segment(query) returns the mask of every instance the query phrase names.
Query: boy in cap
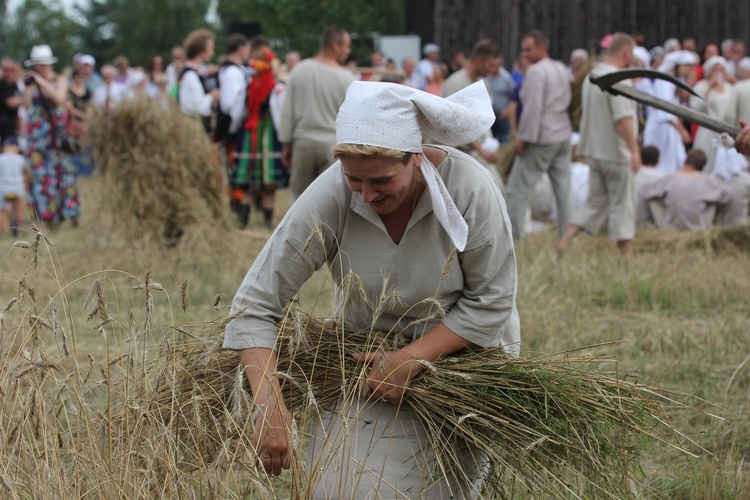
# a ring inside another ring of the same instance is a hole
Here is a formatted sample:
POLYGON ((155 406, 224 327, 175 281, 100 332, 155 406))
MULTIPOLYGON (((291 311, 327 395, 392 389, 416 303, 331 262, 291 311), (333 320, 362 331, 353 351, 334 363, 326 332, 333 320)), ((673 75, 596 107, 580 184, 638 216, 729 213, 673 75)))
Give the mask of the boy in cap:
POLYGON ((434 72, 435 64, 440 60, 440 47, 433 43, 429 43, 424 46, 423 50, 424 58, 418 62, 414 76, 416 88, 420 90, 425 90, 428 84, 432 82, 434 78, 434 72))

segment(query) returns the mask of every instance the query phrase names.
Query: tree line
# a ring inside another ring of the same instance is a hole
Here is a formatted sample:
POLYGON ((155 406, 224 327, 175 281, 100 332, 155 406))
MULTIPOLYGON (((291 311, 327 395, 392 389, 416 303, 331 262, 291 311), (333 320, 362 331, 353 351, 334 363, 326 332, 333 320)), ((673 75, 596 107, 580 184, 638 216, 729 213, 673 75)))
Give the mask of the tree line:
POLYGON ((221 53, 224 41, 233 23, 257 24, 263 34, 272 40, 274 48, 280 55, 290 50, 298 50, 305 58, 317 51, 319 35, 327 24, 338 24, 352 32, 354 56, 364 63, 372 47, 372 38, 378 34, 399 34, 402 29, 402 0, 384 0, 376 2, 365 0, 163 0, 90 0, 84 4, 78 3, 66 9, 61 0, 23 0, 9 13, 7 0, 0 0, 0 55, 25 61, 32 46, 44 43, 49 44, 62 63, 69 64, 74 54, 80 52, 93 55, 99 64, 111 60, 118 55, 126 55, 134 65, 145 65, 152 55, 159 54, 168 59, 172 46, 181 44, 188 32, 200 27, 212 28, 217 34, 217 53, 221 53), (209 9, 216 15, 208 17, 209 9))

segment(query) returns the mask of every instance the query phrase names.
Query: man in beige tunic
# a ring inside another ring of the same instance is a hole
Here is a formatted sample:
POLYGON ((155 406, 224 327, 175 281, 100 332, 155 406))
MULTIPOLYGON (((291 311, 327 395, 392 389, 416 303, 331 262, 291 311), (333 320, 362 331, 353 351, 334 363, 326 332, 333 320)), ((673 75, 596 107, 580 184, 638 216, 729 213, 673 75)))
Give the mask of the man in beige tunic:
MULTIPOLYGON (((628 254, 632 249, 632 239, 635 233, 636 209, 635 205, 634 174, 639 170, 641 163, 640 150, 636 139, 638 122, 636 102, 621 96, 614 96, 603 91, 586 79, 582 91, 582 109, 580 154, 587 158, 590 168, 589 195, 586 204, 574 214, 573 220, 557 244, 558 251, 564 251, 573 238, 584 230, 593 235, 600 230, 609 214, 609 237, 617 242, 617 247, 628 254)), ((629 35, 617 32, 613 37, 608 49, 606 60, 591 71, 597 76, 625 68, 629 63, 635 43, 629 35)))
POLYGON ((351 72, 342 66, 350 52, 351 37, 347 31, 338 27, 328 27, 324 32, 319 53, 313 58, 305 60, 296 65, 290 76, 286 90, 278 134, 282 147, 282 162, 286 168, 291 169, 290 186, 295 200, 311 184, 314 179, 335 161, 330 150, 335 144, 335 121, 339 108, 344 100, 347 89, 353 80, 351 72))
POLYGON ((711 228, 719 206, 726 205, 730 199, 730 193, 723 183, 719 179, 702 174, 707 162, 707 156, 701 149, 693 149, 688 153, 683 169, 642 187, 638 192, 647 200, 655 200, 664 205, 664 212, 661 220, 656 221, 659 227, 689 230, 703 230, 711 228))
POLYGON ((572 131, 568 113, 568 108, 571 98, 571 91, 567 71, 563 64, 548 57, 548 39, 541 31, 531 31, 522 38, 522 50, 532 64, 527 70, 520 94, 523 107, 515 146, 516 156, 507 187, 509 215, 511 219, 514 238, 522 240, 524 232, 524 222, 529 205, 530 193, 546 171, 549 175, 558 210, 558 228, 560 236, 569 223, 571 206, 570 193, 570 140, 572 131))
MULTIPOLYGON (((493 40, 485 38, 476 42, 469 57, 461 69, 452 74, 444 83, 442 89, 442 97, 450 96, 487 76, 500 55, 499 47, 493 40)), ((498 158, 497 153, 484 147, 483 141, 481 139, 459 148, 469 154, 485 166, 490 167, 494 177, 500 180, 502 186, 502 181, 494 165, 498 158)))

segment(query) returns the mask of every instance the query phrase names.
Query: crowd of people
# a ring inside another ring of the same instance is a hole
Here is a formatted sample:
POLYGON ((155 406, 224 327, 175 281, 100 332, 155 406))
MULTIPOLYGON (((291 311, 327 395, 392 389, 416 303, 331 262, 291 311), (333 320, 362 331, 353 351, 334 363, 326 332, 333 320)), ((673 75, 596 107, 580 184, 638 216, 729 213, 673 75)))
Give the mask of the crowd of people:
MULTIPOLYGON (((79 53, 61 74, 52 69, 57 61, 48 45, 35 46, 26 63, 3 58, 0 82, 0 140, 9 139, 9 150, 18 149, 26 163, 25 190, 0 186, 13 200, 26 198, 34 218, 56 225, 66 219, 77 225, 81 210, 75 177, 93 161, 84 154, 88 123, 95 114, 105 114, 133 95, 147 95, 166 108, 176 108, 200 121, 218 148, 231 204, 241 228, 249 225, 251 212, 269 229, 274 224, 275 191, 290 186, 295 200, 333 161, 335 120, 347 89, 354 80, 397 83, 445 98, 477 81, 484 81, 490 93, 495 121, 488 135, 460 148, 488 167, 505 194, 516 240, 549 222, 557 223, 563 249, 569 241, 563 236, 571 220, 578 230, 590 232, 607 225, 612 237, 626 237, 615 229, 620 213, 639 212, 638 223, 690 229, 747 222, 747 191, 747 160, 733 146, 732 139, 686 122, 669 113, 630 102, 625 107, 636 114, 615 126, 617 135, 608 142, 609 151, 629 149, 627 158, 634 181, 624 180, 623 204, 611 205, 590 227, 580 227, 575 216, 592 188, 612 189, 591 176, 594 154, 587 146, 596 127, 585 127, 587 84, 576 86, 585 74, 634 67, 649 68, 675 76, 693 88, 699 98, 661 79, 639 78, 629 84, 670 102, 679 103, 731 124, 750 119, 750 61, 743 41, 731 39, 698 48, 692 37, 682 41, 672 38, 648 50, 639 36, 633 37, 620 62, 611 67, 612 43, 623 38, 616 34, 602 38, 598 55, 576 48, 567 64, 549 58, 549 41, 543 32, 531 31, 520 40, 521 51, 511 67, 505 69, 498 45, 490 39, 479 40, 469 53, 456 49, 445 59, 438 44, 425 44, 422 59, 407 57, 398 63, 376 49, 362 68, 350 55, 351 38, 345 28, 331 27, 324 32, 317 55, 301 62, 297 51, 287 53, 283 64, 272 52, 269 39, 233 34, 226 39, 226 53, 217 58, 214 53, 215 34, 203 28, 189 34, 182 45, 173 47, 169 64, 159 55, 152 56, 144 66, 133 67, 124 55, 98 67, 93 56, 79 53), (661 200, 646 197, 640 178, 655 180, 660 175, 682 175, 688 152, 701 149, 707 159, 701 175, 715 178, 729 194, 728 201, 705 201, 685 210, 701 210, 700 223, 687 226, 675 219, 664 217, 665 194, 661 200), (642 146, 656 148, 659 162, 644 168, 654 174, 638 173, 642 146), (576 122, 571 103, 579 103, 581 123, 576 122)), ((20 203, 1 201, 4 227, 17 227, 23 210, 8 211, 20 203)), ((18 169, 12 175, 0 172, 0 179, 18 178, 18 169)))

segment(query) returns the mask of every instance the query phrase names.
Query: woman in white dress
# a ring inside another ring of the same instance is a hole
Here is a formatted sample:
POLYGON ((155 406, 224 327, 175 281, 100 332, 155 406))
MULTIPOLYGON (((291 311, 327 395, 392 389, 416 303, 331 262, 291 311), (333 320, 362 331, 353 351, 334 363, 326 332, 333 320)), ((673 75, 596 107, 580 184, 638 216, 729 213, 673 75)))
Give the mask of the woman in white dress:
MULTIPOLYGON (((708 59, 703 66, 705 78, 695 84, 693 88, 703 99, 691 95, 689 107, 707 114, 715 119, 722 120, 726 112, 731 96, 732 86, 726 79, 726 60, 720 56, 715 56, 708 59)), ((717 141, 719 140, 719 134, 704 127, 698 127, 694 142, 694 148, 701 149, 705 152, 708 160, 703 173, 708 174, 714 171, 715 165, 717 141)))
MULTIPOLYGON (((656 146, 660 152, 660 159, 657 169, 666 172, 674 172, 682 168, 686 155, 684 143, 689 141, 689 133, 677 117, 664 111, 649 107, 643 137, 643 146, 656 146)), ((686 51, 677 51, 666 55, 660 71, 685 80, 691 72, 696 61, 693 53, 686 51)), ((653 87, 655 97, 678 104, 677 87, 673 84, 664 80, 655 80, 653 87)))

